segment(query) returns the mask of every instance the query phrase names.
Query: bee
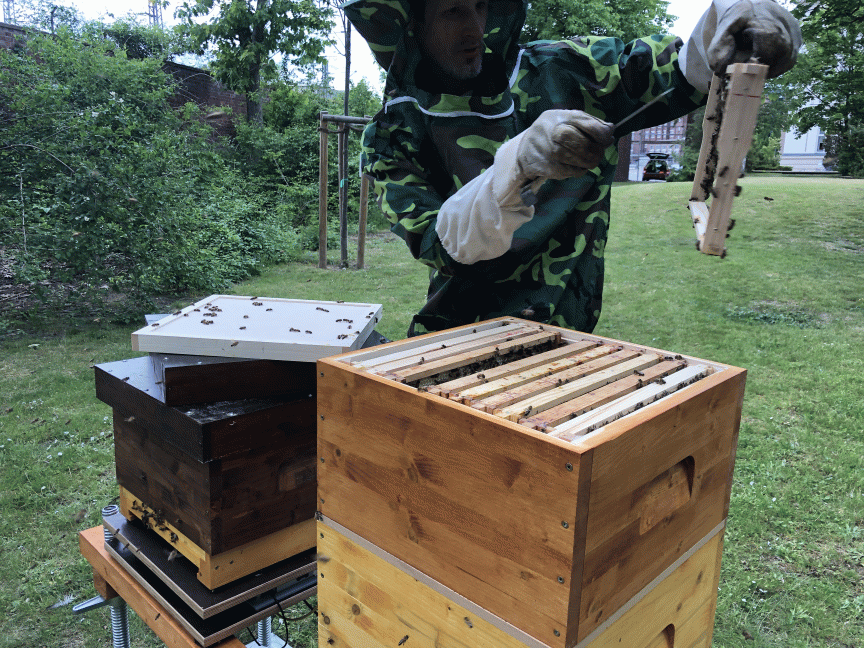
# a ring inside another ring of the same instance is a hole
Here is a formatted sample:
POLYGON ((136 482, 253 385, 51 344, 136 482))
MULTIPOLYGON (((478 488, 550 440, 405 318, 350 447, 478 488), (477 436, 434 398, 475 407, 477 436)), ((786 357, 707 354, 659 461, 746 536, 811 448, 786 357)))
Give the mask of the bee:
POLYGON ((240 330, 245 330, 246 328, 246 326, 242 326, 241 325, 240 330))
POLYGON ((260 306, 264 304, 261 302, 255 301, 257 302, 253 302, 254 307, 255 306, 260 306))
POLYGON ((316 310, 325 312, 329 312, 329 310, 322 307, 316 307, 316 310))
POLYGON ((239 343, 238 341, 235 341, 229 346, 233 347, 237 346, 239 343))

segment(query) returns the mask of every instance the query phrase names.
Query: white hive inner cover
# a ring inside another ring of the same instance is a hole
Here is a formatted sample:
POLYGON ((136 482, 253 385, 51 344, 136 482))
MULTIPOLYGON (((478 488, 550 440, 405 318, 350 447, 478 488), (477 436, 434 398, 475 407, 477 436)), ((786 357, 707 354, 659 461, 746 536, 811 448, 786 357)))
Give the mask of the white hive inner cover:
POLYGON ((381 317, 382 305, 374 304, 284 299, 252 296, 214 295, 132 333, 132 348, 138 351, 238 358, 251 358, 313 362, 318 359, 360 348, 381 317))

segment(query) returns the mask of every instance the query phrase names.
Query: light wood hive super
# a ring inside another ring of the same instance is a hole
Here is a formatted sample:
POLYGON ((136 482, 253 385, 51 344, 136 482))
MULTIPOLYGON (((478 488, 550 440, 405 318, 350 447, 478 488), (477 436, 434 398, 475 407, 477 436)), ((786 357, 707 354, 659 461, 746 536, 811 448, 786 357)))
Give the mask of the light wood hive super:
POLYGON ((718 532, 726 519, 746 372, 739 368, 511 318, 505 318, 318 360, 318 505, 323 523, 351 533, 544 645, 569 648, 582 641, 698 543, 718 532))

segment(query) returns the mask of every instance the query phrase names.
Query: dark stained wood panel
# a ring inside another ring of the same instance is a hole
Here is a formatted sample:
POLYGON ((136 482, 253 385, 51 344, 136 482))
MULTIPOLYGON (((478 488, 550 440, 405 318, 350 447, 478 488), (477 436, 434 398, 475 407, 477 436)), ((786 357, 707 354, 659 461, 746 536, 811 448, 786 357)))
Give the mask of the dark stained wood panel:
POLYGON ((168 406, 160 400, 156 374, 149 357, 142 357, 96 365, 95 370, 96 396, 126 418, 132 417, 147 428, 149 435, 175 447, 196 460, 204 462, 275 443, 294 428, 299 428, 314 436, 315 422, 315 392, 302 391, 302 395, 291 400, 269 399, 240 399, 202 404, 180 408, 168 406))

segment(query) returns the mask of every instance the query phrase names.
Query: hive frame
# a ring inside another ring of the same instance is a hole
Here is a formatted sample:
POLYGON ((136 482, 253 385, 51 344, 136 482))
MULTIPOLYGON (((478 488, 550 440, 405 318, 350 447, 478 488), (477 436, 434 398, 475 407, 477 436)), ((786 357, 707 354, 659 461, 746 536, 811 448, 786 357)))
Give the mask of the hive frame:
POLYGON ((725 241, 728 231, 734 223, 730 218, 733 199, 738 193, 737 184, 745 158, 750 148, 763 92, 768 66, 752 63, 736 63, 727 68, 725 75, 714 75, 703 122, 703 138, 689 205, 693 224, 697 234, 697 247, 702 253, 724 257, 726 253, 725 241), (709 195, 714 197, 709 207, 706 202, 709 195), (735 117, 723 120, 723 116, 735 117))

